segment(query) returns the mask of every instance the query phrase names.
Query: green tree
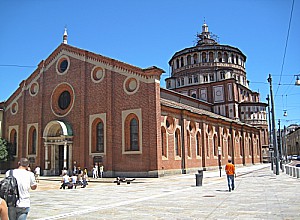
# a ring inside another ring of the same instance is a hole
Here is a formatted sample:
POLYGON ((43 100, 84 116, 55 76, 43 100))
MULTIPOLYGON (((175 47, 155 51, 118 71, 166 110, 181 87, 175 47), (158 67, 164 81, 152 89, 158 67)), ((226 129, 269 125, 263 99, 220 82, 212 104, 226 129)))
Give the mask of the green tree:
POLYGON ((0 161, 7 161, 9 153, 8 152, 8 142, 4 139, 0 138, 0 161))

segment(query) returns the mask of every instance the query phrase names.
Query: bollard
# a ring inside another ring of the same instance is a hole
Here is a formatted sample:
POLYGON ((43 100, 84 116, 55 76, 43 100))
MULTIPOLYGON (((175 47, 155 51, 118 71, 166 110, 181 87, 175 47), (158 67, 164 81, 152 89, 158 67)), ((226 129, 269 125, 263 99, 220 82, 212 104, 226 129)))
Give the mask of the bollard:
POLYGON ((202 186, 203 174, 203 170, 198 170, 198 174, 195 174, 196 178, 196 186, 202 186))

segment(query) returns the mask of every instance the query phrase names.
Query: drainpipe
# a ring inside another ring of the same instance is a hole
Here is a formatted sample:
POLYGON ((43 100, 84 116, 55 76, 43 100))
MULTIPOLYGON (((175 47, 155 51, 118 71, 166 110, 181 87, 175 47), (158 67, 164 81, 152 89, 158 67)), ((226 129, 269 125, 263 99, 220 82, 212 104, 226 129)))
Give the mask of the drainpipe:
POLYGON ((184 134, 185 130, 184 122, 183 111, 185 110, 182 110, 181 113, 181 118, 180 120, 182 132, 181 133, 181 164, 182 174, 186 174, 186 170, 185 155, 185 138, 184 134))

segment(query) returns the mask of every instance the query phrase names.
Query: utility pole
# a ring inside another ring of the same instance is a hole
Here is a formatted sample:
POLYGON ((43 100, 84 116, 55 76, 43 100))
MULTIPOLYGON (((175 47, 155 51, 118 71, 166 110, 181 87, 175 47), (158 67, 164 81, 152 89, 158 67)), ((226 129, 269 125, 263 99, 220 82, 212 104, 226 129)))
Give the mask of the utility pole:
POLYGON ((274 160, 275 165, 275 174, 278 175, 279 175, 279 163, 278 165, 279 160, 279 156, 278 151, 276 131, 275 118, 274 100, 273 97, 272 80, 271 74, 269 74, 268 83, 269 81, 270 87, 270 94, 271 102, 272 120, 272 124, 273 132, 272 130, 273 138, 274 155, 275 161, 274 160))

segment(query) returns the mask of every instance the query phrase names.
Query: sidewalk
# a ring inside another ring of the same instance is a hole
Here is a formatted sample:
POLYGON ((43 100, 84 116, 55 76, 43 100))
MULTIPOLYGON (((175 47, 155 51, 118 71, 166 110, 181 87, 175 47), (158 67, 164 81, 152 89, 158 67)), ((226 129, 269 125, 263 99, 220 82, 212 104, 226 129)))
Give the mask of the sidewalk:
POLYGON ((160 178, 140 178, 129 184, 118 185, 104 179, 100 179, 90 183, 88 187, 83 189, 59 190, 60 183, 56 181, 50 181, 45 178, 40 181, 39 189, 31 192, 31 210, 28 219, 82 219, 86 220, 111 219, 273 219, 300 219, 300 181, 283 173, 277 176, 271 171, 269 163, 254 166, 237 168, 236 191, 228 192, 225 173, 219 178, 219 172, 204 171, 203 186, 196 187, 195 174, 190 174, 171 176, 160 178))

